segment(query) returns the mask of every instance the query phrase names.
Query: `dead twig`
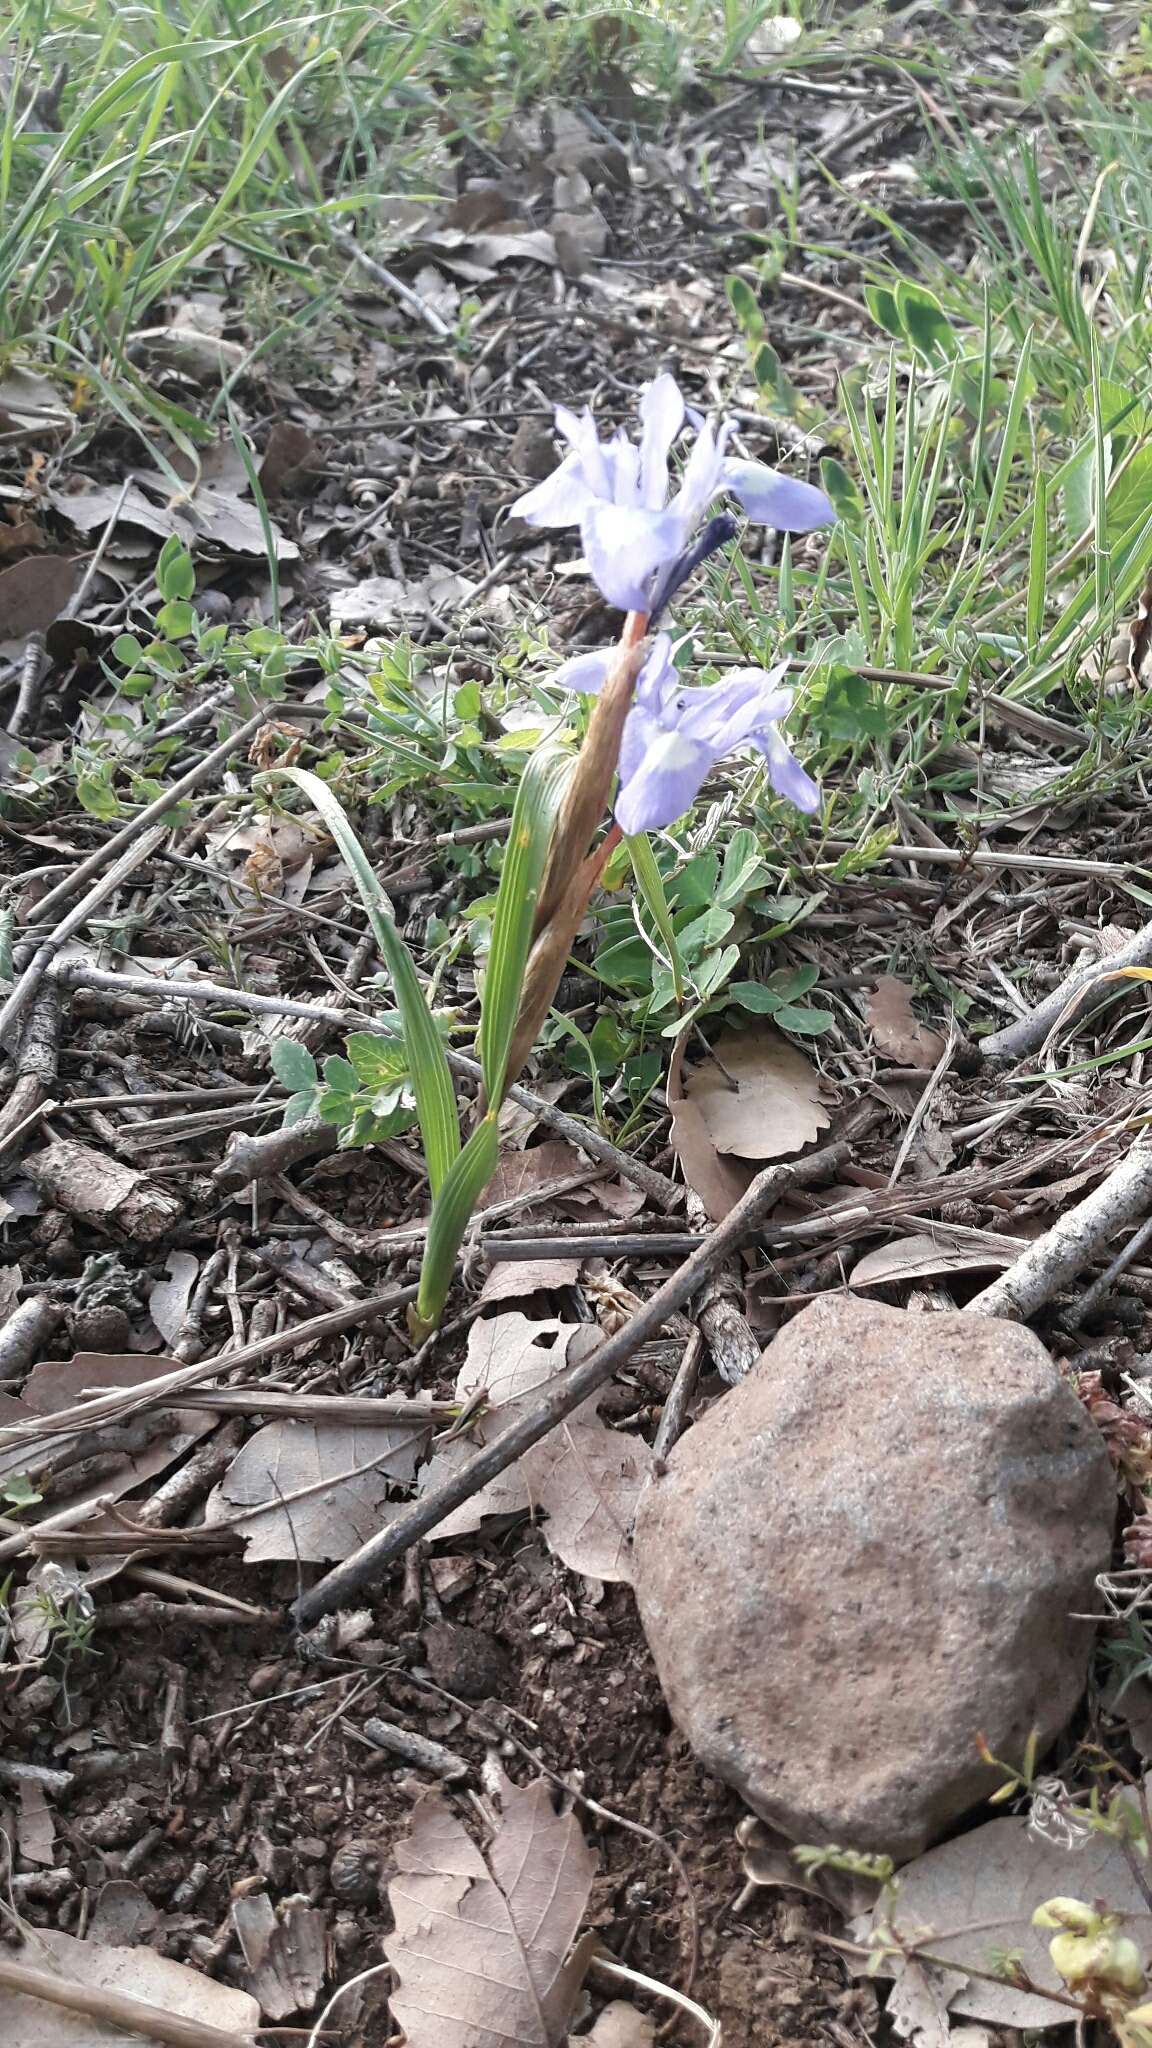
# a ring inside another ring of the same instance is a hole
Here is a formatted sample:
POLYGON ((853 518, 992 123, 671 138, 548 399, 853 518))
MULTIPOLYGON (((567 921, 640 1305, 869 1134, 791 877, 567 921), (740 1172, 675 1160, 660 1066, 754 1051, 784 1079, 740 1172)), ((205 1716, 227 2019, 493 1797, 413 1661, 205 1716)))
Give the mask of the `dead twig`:
MULTIPOLYGON (((455 1420, 460 1411, 460 1402, 396 1398, 262 1391, 258 1386, 180 1398, 179 1408, 230 1415, 255 1415, 316 1420, 358 1427, 403 1427, 426 1428, 430 1422, 455 1420)), ((233 1365, 235 1356, 222 1362, 233 1365)))
POLYGON ((1152 965, 1152 921, 1133 934, 1126 944, 1106 958, 1083 962, 1035 1009, 980 1042, 980 1051, 986 1059, 1016 1060, 1040 1048, 1058 1023, 1073 1028, 1082 1018, 1099 983, 1102 994, 1107 979, 1123 968, 1152 965))
POLYGON ((451 1480, 416 1504, 317 1583, 298 1603, 299 1620, 307 1627, 343 1604, 376 1579, 414 1543, 434 1529, 452 1510, 475 1495, 585 1401, 599 1387, 690 1298, 758 1218, 792 1185, 817 1181, 839 1168, 850 1154, 846 1139, 797 1161, 764 1170, 702 1248, 688 1258, 621 1330, 607 1339, 582 1365, 557 1377, 538 1402, 517 1423, 479 1452, 451 1480))
POLYGON ((1133 1223, 1152 1207, 1152 1146, 1138 1142, 1100 1185, 1062 1217, 968 1305, 969 1312, 1023 1320, 1032 1315, 1097 1256, 1101 1248, 1119 1230, 1133 1223))
POLYGON ((427 1772, 446 1782, 458 1781, 469 1774, 469 1766, 466 1760, 440 1743, 374 1716, 364 1723, 363 1736, 372 1747, 399 1756, 416 1768, 427 1772))
POLYGON ((415 1300, 417 1287, 405 1286, 372 1296, 250 1344, 160 1376, 142 1388, 122 1388, 0 1430, 0 1443, 8 1445, 60 1435, 78 1435, 112 1418, 119 1421, 143 1408, 172 1404, 172 1397, 223 1372, 262 1363, 267 1359, 338 1334, 377 1315, 386 1314, 415 1300))
POLYGON ((33 1296, 19 1303, 0 1331, 0 1379, 10 1383, 22 1380, 38 1361, 44 1346, 57 1327, 64 1311, 45 1294, 33 1296))
POLYGON ((677 1441, 682 1431, 688 1405, 696 1388, 704 1345, 703 1335, 699 1328, 693 1328, 662 1411, 653 1444, 653 1456, 658 1468, 677 1441))
POLYGON ((328 231, 331 239, 337 248, 405 306, 440 339, 450 338, 452 330, 439 313, 396 275, 365 252, 351 235, 328 222, 328 231))
MULTIPOLYGON (((29 956, 26 948, 17 952, 20 969, 14 987, 0 1011, 0 1046, 9 1043, 15 1026, 20 1021, 61 949, 87 922, 92 913, 152 854, 167 835, 167 824, 154 824, 124 850, 109 871, 95 882, 72 911, 68 912, 29 956)), ((39 921, 43 905, 36 913, 39 921)))
POLYGON ((0 1163, 4 1158, 18 1132, 46 1101, 56 1080, 62 1014, 60 990, 50 983, 40 989, 27 1020, 15 1064, 15 1080, 7 1100, 0 1107, 0 1163))

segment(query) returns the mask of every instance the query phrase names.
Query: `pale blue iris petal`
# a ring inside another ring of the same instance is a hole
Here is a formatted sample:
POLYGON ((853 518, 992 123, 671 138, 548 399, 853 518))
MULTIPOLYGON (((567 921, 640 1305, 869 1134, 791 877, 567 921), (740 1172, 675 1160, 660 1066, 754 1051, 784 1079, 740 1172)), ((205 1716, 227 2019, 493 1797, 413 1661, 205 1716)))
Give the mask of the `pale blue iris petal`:
POLYGON ((556 686, 578 692, 597 694, 602 688, 612 662, 615 650, 605 649, 581 654, 567 660, 549 679, 556 686))
POLYGON ((714 761, 710 748, 688 741, 679 731, 665 729, 640 706, 634 706, 626 722, 627 749, 622 748, 622 769, 627 755, 627 772, 623 772, 614 814, 623 831, 629 834, 668 826, 688 810, 714 761))
POLYGON ((775 792, 809 815, 818 809, 822 799, 819 785, 809 777, 774 727, 769 727, 751 736, 754 743, 766 757, 770 782, 775 792))
POLYGON ((668 458, 671 447, 684 422, 684 401, 675 379, 668 373, 662 373, 649 383, 643 391, 639 407, 642 426, 640 453, 640 502, 649 509, 659 509, 664 505, 668 486, 668 458))
POLYGON ((785 476, 763 464, 756 462, 726 459, 721 462, 722 485, 734 494, 751 520, 780 530, 804 532, 835 522, 836 515, 831 502, 823 491, 812 485, 785 476))
POLYGON ((619 506, 629 508, 641 506, 644 502, 640 486, 640 452, 621 429, 603 449, 609 480, 609 499, 619 506))
POLYGON ((556 428, 579 458, 588 485, 593 495, 602 498, 611 498, 611 483, 605 456, 590 409, 586 408, 582 414, 576 414, 566 407, 558 406, 555 413, 556 428))
POLYGON ((550 476, 535 486, 514 503, 510 512, 532 526, 545 527, 561 527, 579 524, 587 507, 594 502, 594 495, 586 482, 580 456, 571 453, 550 476))
POLYGON ((711 424, 705 420, 702 424, 684 467, 679 488, 672 501, 673 507, 681 516, 686 537, 692 533, 713 500, 724 487, 724 462, 720 446, 711 424))
POLYGON ((647 610, 648 587, 654 571, 678 552, 682 525, 673 511, 654 512, 591 501, 581 519, 581 534, 585 556, 596 584, 610 604, 622 610, 647 610))

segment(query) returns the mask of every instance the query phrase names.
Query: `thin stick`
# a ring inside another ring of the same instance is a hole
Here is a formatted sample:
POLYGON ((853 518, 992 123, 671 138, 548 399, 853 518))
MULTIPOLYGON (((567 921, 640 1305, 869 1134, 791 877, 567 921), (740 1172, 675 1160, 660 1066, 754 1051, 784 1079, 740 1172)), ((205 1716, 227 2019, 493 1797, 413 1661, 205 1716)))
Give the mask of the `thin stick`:
POLYGON ((1152 1240, 1152 1216, 1140 1226, 1126 1246, 1115 1257, 1087 1290, 1075 1312, 1066 1318, 1066 1327, 1077 1330, 1096 1311, 1119 1279, 1152 1240))
MULTIPOLYGON (((76 1435, 111 1417, 119 1419, 148 1407, 171 1404, 171 1398, 186 1388, 211 1379, 221 1372, 256 1364, 307 1343, 316 1343, 378 1315, 385 1314, 414 1300, 418 1291, 415 1285, 395 1288, 309 1320, 267 1338, 157 1377, 143 1387, 119 1389, 0 1430, 0 1444, 9 1445, 56 1435, 76 1435)), ((27 1534, 33 1534, 36 1526, 30 1523, 27 1534)))
POLYGON ((441 339, 450 338, 452 329, 435 310, 397 276, 365 252, 352 236, 328 222, 329 236, 338 249, 392 294, 441 339))
POLYGON ((154 851, 167 835, 168 826, 157 824, 148 829, 136 842, 127 846, 107 873, 97 880, 71 912, 67 913, 27 959, 7 1000, 0 1011, 0 1046, 5 1044, 31 1002, 58 953, 87 921, 91 915, 154 851))
POLYGON ((53 1970, 27 1965, 0 1955, 0 1988, 81 2014, 89 2021, 167 2044, 169 2048, 251 2048, 252 2032, 226 2031, 201 2021, 161 2009, 151 2003, 108 1988, 71 1982, 53 1970))
POLYGON ((33 731, 37 721, 40 705, 41 687, 48 665, 43 635, 39 631, 29 634, 21 664, 17 700, 8 721, 8 735, 13 738, 23 737, 33 731))
POLYGON ((1135 1222, 1152 1207, 1152 1147, 1138 1142, 1096 1189, 1062 1217, 1003 1273, 968 1304, 968 1312, 1023 1320, 1033 1314, 1096 1257, 1100 1249, 1117 1231, 1135 1222))
MULTIPOLYGON (((966 869, 1009 869, 1101 879, 1121 879, 1132 872, 1134 864, 1014 852, 1003 852, 986 848, 965 851, 958 848, 893 844, 884 848, 884 857, 966 869)), ((824 845, 829 854, 852 850, 856 842, 829 838, 824 845)), ((993 1039, 984 1041, 984 1051, 992 1044, 993 1039)))
POLYGON ((815 1181, 836 1170, 850 1155, 847 1140, 828 1146, 804 1159, 763 1171, 702 1248, 688 1258, 624 1327, 607 1339, 580 1367, 559 1377, 521 1419, 477 1454, 437 1491, 426 1496, 319 1581, 298 1603, 299 1618, 306 1627, 347 1602, 453 1511, 491 1482, 575 1409, 691 1298, 708 1274, 743 1237, 749 1227, 793 1185, 815 1181))
POLYGON ((602 1257, 607 1258, 634 1257, 678 1258, 697 1250, 708 1241, 707 1234, 688 1232, 654 1232, 645 1232, 542 1236, 538 1238, 504 1235, 483 1236, 480 1240, 480 1249, 490 1265, 548 1259, 602 1257))
POLYGON ((980 1051, 986 1059, 1018 1059, 1039 1048, 1058 1024, 1066 1024, 1070 1029, 1082 1018, 1094 992, 1094 986, 1124 968, 1152 965, 1152 921, 1135 932, 1118 951, 1104 959, 1083 962, 1049 995, 1032 1011, 980 1042, 980 1051))
MULTIPOLYGON (((426 1428, 430 1422, 453 1420, 460 1412, 461 1402, 356 1396, 262 1391, 258 1386, 179 1398, 179 1408, 230 1415, 254 1414, 299 1419, 315 1419, 362 1427, 403 1427, 426 1428)), ((236 1354, 221 1362, 233 1365, 236 1354)))
POLYGON ((704 1345, 704 1338, 699 1328, 693 1328, 661 1415, 653 1445, 653 1457, 658 1463, 666 1458, 681 1434, 688 1404, 696 1388, 704 1345))
POLYGON ((267 723, 278 707, 270 705, 253 716, 197 763, 68 874, 36 907, 36 923, 41 924, 152 825, 167 817, 174 806, 204 782, 267 723))

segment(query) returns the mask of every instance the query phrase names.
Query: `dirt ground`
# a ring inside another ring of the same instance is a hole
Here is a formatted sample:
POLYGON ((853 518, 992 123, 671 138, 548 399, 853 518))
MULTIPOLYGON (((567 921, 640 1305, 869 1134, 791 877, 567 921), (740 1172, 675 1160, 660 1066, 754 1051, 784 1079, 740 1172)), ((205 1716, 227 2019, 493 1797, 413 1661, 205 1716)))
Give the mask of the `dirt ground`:
MULTIPOLYGON (((426 1553, 365 1597, 365 1613, 298 1635, 290 1607, 316 1564, 247 1562, 219 1551, 149 1556, 142 1575, 95 1588, 96 1623, 53 1627, 47 1649, 15 1628, 0 1686, 12 1892, 31 1925, 116 1931, 238 1984, 249 1981, 229 1909, 250 1893, 307 1901, 324 1915, 326 1987, 286 2019, 298 2035, 336 1984, 379 1961, 395 1849, 429 1773, 373 1746, 363 1727, 375 1715, 456 1751, 468 1766, 460 1803, 471 1812, 492 1754, 517 1778, 552 1774, 599 1854, 589 1922, 618 1960, 694 1994, 723 2027, 724 2048, 842 2047, 875 2037, 878 2002, 819 1937, 841 1931, 832 1910, 795 1891, 743 1892, 736 1800, 698 1768, 668 1718, 629 1590, 566 1571, 524 1514, 426 1553), (196 1584, 199 1609, 153 1575, 169 1566, 196 1584)), ((878 127, 849 70, 846 95, 709 80, 660 139, 622 151, 609 130, 595 201, 609 231, 611 280, 519 271, 475 288, 483 310, 465 372, 438 347, 403 351, 351 318, 310 357, 268 376, 257 439, 287 418, 321 451, 321 479, 285 485, 276 518, 302 549, 282 592, 293 621, 369 576, 488 578, 500 604, 474 615, 453 647, 453 684, 493 679, 508 617, 542 620, 555 559, 505 516, 513 496, 552 462, 550 411, 556 399, 624 412, 656 361, 675 366, 690 401, 707 409, 738 356, 723 281, 765 224, 763 137, 779 134, 835 152, 838 172, 867 174, 888 212, 946 243, 958 226, 946 203, 908 195, 888 167, 923 141, 905 101, 878 127), (373 479, 400 470, 383 518, 373 479), (701 137, 712 143, 709 182, 699 183, 701 137)), ((21 1144, 4 1148, 0 1217, 22 1301, 46 1294, 62 1312, 38 1359, 84 1352, 144 1358, 162 1348, 149 1299, 173 1252, 204 1265, 222 1248, 198 1333, 203 1356, 325 1306, 245 1259, 284 1250, 306 1259, 314 1287, 380 1289, 413 1276, 404 1248, 372 1250, 369 1234, 422 1216, 425 1192, 408 1155, 311 1157, 238 1196, 214 1177, 233 1129, 260 1131, 250 1108, 268 1068, 243 1019, 77 987, 60 1029, 49 1133, 75 1137, 148 1176, 173 1212, 140 1237, 32 1190, 21 1144), (140 1136, 188 1090, 238 1091, 177 1131, 140 1136), (134 1112, 131 1097, 167 1090, 172 1102, 134 1112)), ((771 1221, 807 1224, 846 1187, 861 1199, 854 1221, 756 1255, 761 1277, 744 1304, 765 1341, 805 1298, 840 1281, 848 1259, 934 1219, 959 1231, 1032 1237, 1119 1157, 1127 1098, 1103 1074, 998 1124, 1005 1091, 964 1049, 935 1087, 898 1185, 887 1186, 903 1133, 936 1063, 907 1046, 885 1053, 860 1019, 829 1050, 830 1141, 864 1099, 876 1112, 836 1190, 794 1196, 771 1221)), ((933 967, 989 1014, 988 961, 1032 961, 1037 995, 1067 972, 1066 940, 1132 909, 1105 870, 1037 886, 1028 872, 905 862, 831 884, 795 951, 843 992, 933 967)), ((772 340, 797 385, 826 398, 861 344, 860 261, 885 238, 814 180, 802 200, 830 255, 776 293, 772 340)), ((307 900, 330 925, 302 929, 291 907, 233 903, 229 937, 246 986, 329 1003, 356 953, 340 892, 307 900)), ((261 1367, 265 1389, 404 1396, 414 1390, 410 1346, 398 1323, 358 1328, 261 1367)), ((1148 862, 1152 834, 1143 809, 1084 793, 1016 817, 1001 843, 1024 852, 1107 863, 1148 862)), ((404 797, 365 815, 378 872, 420 922, 459 903, 460 872, 404 797)), ((156 857, 134 874, 109 913, 131 934, 131 965, 195 958, 202 973, 222 973, 174 870, 156 857)), ((1148 1348, 1152 1271, 1134 1266, 1109 1324, 1077 1332, 1058 1301, 1045 1328, 1056 1354, 1116 1372, 1148 1348)), ((0 859, 34 888, 93 844, 92 818, 74 807, 37 832, 0 820, 0 859)), ((668 1338, 623 1370, 605 1407, 614 1426, 652 1438, 683 1345, 668 1338)), ((133 1437, 87 1445, 39 1486, 51 1509, 141 1454, 168 1416, 133 1437)), ((557 650, 599 645, 611 621, 586 583, 560 584, 545 627, 557 650)), ((450 1399, 478 1289, 469 1275, 418 1384, 450 1399)), ((223 558, 212 585, 222 617, 256 619, 262 592, 250 560, 223 558)), ((340 2010, 347 2037, 378 2048, 392 2033, 380 1978, 340 2010)), ((48 703, 42 740, 58 740, 93 689, 92 665, 67 672, 48 703)), ((117 483, 126 443, 114 426, 88 444, 71 482, 117 483)), ((126 549, 116 589, 96 586, 90 649, 106 649, 128 573, 126 549)), ((748 416, 747 450, 771 460, 798 431, 748 416)), ((1047 743, 992 716, 989 737, 1003 762, 1047 743)), ((633 1258, 614 1267, 617 1282, 641 1298, 667 1268, 633 1258)), ((593 1317, 587 1288, 536 1298, 544 1312, 593 1317)), ((511 138, 501 174, 513 195, 532 186, 511 138)), ((947 1284, 961 1307, 988 1275, 959 1267, 947 1284)), ((525 1203, 517 1221, 569 1223, 575 1211, 525 1203)), ((881 1298, 907 1301, 910 1286, 893 1270, 881 1298)), ((706 1372, 696 1407, 724 1391, 706 1372)), ((3 1528, 19 1552, 18 1503, 3 1528)), ((415 640, 441 631, 434 609, 415 640)), ((672 1170, 667 1144, 648 1163, 672 1170)))

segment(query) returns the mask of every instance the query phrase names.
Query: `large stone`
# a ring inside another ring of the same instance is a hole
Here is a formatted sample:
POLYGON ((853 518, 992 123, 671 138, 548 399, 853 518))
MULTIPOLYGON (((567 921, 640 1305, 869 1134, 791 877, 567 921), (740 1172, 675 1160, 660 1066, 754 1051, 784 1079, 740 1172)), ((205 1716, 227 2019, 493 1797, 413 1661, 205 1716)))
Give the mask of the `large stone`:
POLYGON ((785 1327, 751 1374, 682 1439, 642 1504, 636 1531, 636 1596, 671 1713, 705 1764, 790 1839, 910 1857, 1004 1781, 977 1757, 978 1733, 998 1757, 1019 1760, 1032 1727, 1046 1746, 1067 1722, 1083 1689, 1092 1633, 1093 1577, 1108 1565, 1116 1489, 1100 1437, 1038 1340, 1021 1326, 963 1313, 909 1313, 846 1296, 822 1298, 785 1327))

